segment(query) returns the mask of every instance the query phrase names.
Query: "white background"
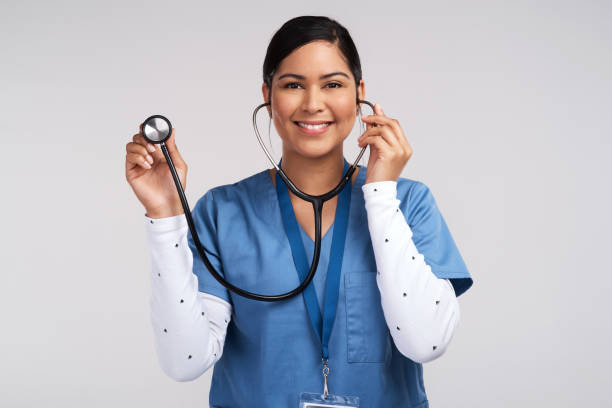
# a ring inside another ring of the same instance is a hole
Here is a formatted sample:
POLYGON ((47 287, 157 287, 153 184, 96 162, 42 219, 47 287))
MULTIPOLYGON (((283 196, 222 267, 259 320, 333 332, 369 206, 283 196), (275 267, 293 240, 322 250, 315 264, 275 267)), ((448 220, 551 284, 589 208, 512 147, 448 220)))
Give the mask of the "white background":
MULTIPOLYGON (((144 210, 125 179, 125 147, 146 117, 158 113, 168 116, 176 128, 176 142, 189 166, 186 194, 191 206, 211 187, 237 181, 269 167, 250 126, 252 110, 261 102, 262 64, 270 37, 288 19, 305 13, 333 17, 348 28, 360 52, 367 99, 381 104, 386 114, 399 120, 415 152, 401 175, 428 184, 474 279, 474 286, 460 298, 462 320, 449 349, 441 358, 424 365, 425 386, 432 407, 599 407, 612 405, 609 346, 612 341, 609 316, 612 267, 606 257, 610 254, 611 203, 612 4, 605 1, 572 1, 354 2, 311 1, 299 6, 285 1, 247 2, 157 2, 1 1, 0 6, 0 102, 2 213, 0 301, 0 405, 10 407, 207 407, 211 370, 194 382, 178 383, 163 375, 156 359, 148 311, 150 260, 144 232, 144 210)), ((358 151, 355 133, 345 143, 346 158, 352 161, 358 151)), ((272 126, 271 140, 279 139, 272 126)))

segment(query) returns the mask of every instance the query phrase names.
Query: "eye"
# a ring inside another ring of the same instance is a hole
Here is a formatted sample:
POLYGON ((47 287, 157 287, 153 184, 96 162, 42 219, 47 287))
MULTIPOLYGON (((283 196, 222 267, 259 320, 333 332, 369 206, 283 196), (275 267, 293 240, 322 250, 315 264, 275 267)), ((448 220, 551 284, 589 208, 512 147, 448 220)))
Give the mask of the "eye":
POLYGON ((295 89, 297 88, 292 85, 296 85, 299 86, 299 83, 295 82, 290 82, 286 84, 285 83, 284 88, 295 89))
POLYGON ((326 84, 332 88, 337 88, 342 87, 342 84, 336 82, 333 82, 326 84), (333 85, 338 85, 336 86, 331 86, 333 85))

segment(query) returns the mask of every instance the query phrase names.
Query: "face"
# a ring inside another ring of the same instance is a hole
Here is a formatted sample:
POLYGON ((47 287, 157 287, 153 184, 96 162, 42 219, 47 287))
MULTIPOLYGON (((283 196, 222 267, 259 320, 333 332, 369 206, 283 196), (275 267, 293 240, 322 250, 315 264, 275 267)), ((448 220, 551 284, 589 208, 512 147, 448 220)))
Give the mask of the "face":
MULTIPOLYGON (((350 133, 356 120, 357 110, 356 96, 364 100, 365 94, 363 79, 357 89, 354 77, 341 52, 337 46, 326 41, 315 41, 297 48, 281 62, 274 75, 271 87, 271 105, 268 109, 278 133, 283 141, 283 152, 290 151, 305 157, 314 158, 342 150, 343 141, 350 133)), ((267 86, 264 82, 262 88, 264 100, 269 102, 267 86)))

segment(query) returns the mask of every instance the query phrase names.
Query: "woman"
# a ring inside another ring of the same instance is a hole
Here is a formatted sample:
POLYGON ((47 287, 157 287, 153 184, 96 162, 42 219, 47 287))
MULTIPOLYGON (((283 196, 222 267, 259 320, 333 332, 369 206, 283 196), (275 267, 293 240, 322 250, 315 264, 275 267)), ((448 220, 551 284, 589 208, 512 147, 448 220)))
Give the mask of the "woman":
MULTIPOLYGON (((231 293, 212 277, 200 258, 188 229, 183 210, 163 154, 147 143, 139 131, 126 146, 126 178, 146 210, 148 240, 152 250, 151 315, 157 353, 162 370, 177 381, 193 380, 214 365, 209 401, 211 407, 296 407, 305 393, 321 393, 326 383, 331 394, 359 398, 361 407, 428 407, 421 364, 439 357, 446 349, 460 320, 457 298, 471 286, 472 280, 426 184, 398 176, 413 153, 398 121, 387 117, 378 104, 374 114, 362 117, 368 128, 358 140, 359 146, 370 145, 369 166, 358 168, 343 191, 323 205, 321 255, 314 280, 304 293, 280 302, 258 302, 231 293), (335 236, 344 237, 345 245, 335 243, 335 236), (340 279, 334 289, 326 283, 340 279)), ((358 53, 346 28, 326 17, 302 16, 289 20, 273 35, 264 60, 262 94, 270 116, 283 142, 281 167, 299 189, 311 195, 324 194, 336 186, 349 165, 343 155, 343 143, 350 133, 365 94, 358 53)), ((312 205, 292 194, 272 168, 231 184, 214 187, 198 200, 191 214, 211 264, 229 281, 249 291, 268 294, 283 293, 299 285, 301 267, 297 251, 311 261, 314 247, 314 221, 312 205)), ((173 133, 166 142, 184 187, 188 168, 175 145, 173 133)))

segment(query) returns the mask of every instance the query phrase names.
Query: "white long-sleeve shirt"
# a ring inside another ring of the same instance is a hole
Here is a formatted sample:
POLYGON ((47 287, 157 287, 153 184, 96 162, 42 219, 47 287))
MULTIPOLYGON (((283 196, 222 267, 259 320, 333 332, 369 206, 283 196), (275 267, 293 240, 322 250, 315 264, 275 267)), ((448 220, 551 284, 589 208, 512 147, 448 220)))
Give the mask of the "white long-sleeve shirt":
MULTIPOLYGON (((404 356, 421 363, 430 361, 443 354, 451 340, 460 318, 459 305, 452 285, 448 279, 437 278, 412 241, 412 232, 399 208, 400 200, 396 198, 396 181, 383 181, 362 185, 370 233, 378 271, 377 280, 384 315, 395 345, 404 356)), ((227 328, 232 312, 232 305, 217 296, 199 292, 197 277, 192 272, 193 256, 187 242, 188 225, 185 216, 181 214, 173 217, 153 219, 145 215, 147 237, 152 259, 150 310, 156 351, 162 370, 175 381, 189 381, 197 378, 217 362, 222 354, 227 328)))
POLYGON ((381 296, 382 307, 386 322, 396 346, 403 355, 417 362, 424 363, 435 359, 444 353, 454 333, 460 318, 459 305, 452 285, 448 279, 437 278, 425 261, 423 254, 419 253, 412 239, 412 232, 403 214, 399 209, 400 200, 396 198, 396 181, 382 181, 364 184, 362 188, 368 220, 368 225, 377 267, 377 283, 381 296))

